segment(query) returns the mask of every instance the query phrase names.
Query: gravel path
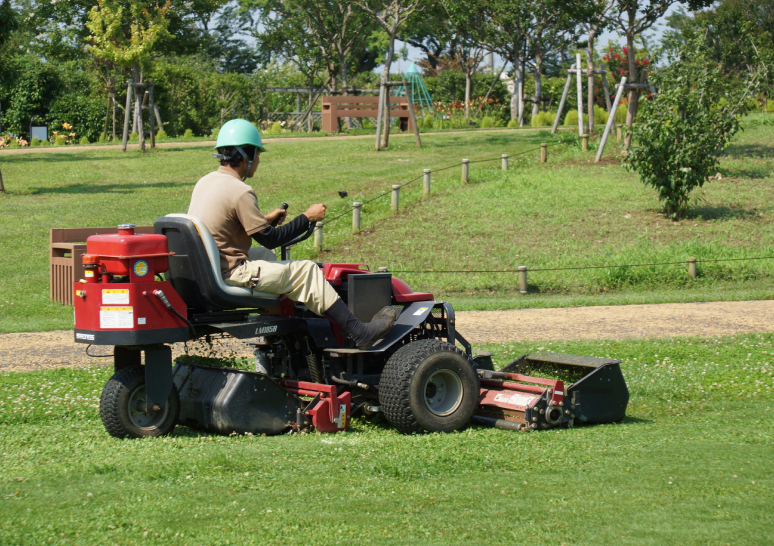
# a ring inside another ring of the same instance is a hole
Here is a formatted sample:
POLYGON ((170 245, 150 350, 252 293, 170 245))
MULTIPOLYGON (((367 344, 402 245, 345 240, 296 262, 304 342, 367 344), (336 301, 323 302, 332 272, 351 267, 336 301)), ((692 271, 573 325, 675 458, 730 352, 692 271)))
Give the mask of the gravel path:
MULTIPOLYGON (((457 328, 473 345, 497 342, 591 339, 654 338, 684 336, 717 336, 753 332, 774 332, 774 300, 761 301, 664 304, 516 310, 458 312, 457 317, 457 328)), ((77 367, 112 363, 112 358, 91 358, 85 354, 86 345, 74 343, 72 331, 0 334, 0 372, 36 370, 70 366, 77 367)), ((223 353, 250 356, 250 351, 238 340, 229 339, 221 342, 220 349, 223 353)), ((90 351, 94 355, 110 354, 111 347, 93 346, 90 351)), ((183 352, 183 344, 176 344, 172 351, 175 356, 183 352)))

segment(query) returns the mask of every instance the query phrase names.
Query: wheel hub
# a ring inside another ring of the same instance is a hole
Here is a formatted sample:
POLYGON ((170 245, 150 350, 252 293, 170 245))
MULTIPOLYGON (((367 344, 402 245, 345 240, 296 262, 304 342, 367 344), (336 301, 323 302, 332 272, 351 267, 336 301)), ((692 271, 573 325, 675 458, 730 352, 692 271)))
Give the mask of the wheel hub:
POLYGON ((146 403, 147 399, 145 385, 141 385, 132 392, 129 399, 129 414, 133 424, 141 429, 149 429, 157 427, 166 419, 168 411, 168 404, 165 404, 163 409, 160 411, 145 413, 146 403))
POLYGON ((457 374, 450 370, 446 369, 441 369, 432 373, 425 383, 425 402, 429 410, 436 415, 441 416, 445 416, 451 414, 458 408, 462 401, 462 396, 463 390, 461 381, 457 374))

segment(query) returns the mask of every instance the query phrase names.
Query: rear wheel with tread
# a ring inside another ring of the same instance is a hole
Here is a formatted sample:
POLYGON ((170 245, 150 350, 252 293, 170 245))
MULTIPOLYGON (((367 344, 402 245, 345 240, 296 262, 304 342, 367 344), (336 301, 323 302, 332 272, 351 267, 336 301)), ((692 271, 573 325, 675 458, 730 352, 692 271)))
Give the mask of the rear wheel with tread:
POLYGON ((379 386, 379 398, 382 411, 389 422, 402 433, 447 432, 458 430, 466 426, 472 417, 478 401, 479 385, 474 362, 462 351, 450 343, 431 339, 412 342, 402 347, 390 357, 381 375, 379 386))
POLYGON ((112 376, 103 389, 100 401, 100 413, 104 426, 110 435, 121 438, 136 438, 162 436, 171 432, 174 428, 178 417, 180 404, 177 389, 173 386, 164 408, 156 412, 145 413, 141 410, 144 406, 146 400, 145 389, 145 374, 143 366, 129 366, 119 370, 112 376))

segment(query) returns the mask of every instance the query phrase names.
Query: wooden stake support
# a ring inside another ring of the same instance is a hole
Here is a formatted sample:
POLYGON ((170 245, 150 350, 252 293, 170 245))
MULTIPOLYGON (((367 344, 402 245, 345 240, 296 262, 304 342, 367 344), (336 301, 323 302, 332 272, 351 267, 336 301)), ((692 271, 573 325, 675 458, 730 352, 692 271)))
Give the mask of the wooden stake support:
POLYGON ((618 88, 608 119, 598 150, 595 160, 595 163, 600 161, 603 152, 612 127, 613 127, 615 114, 622 95, 625 88, 625 85, 627 78, 623 76, 618 88))

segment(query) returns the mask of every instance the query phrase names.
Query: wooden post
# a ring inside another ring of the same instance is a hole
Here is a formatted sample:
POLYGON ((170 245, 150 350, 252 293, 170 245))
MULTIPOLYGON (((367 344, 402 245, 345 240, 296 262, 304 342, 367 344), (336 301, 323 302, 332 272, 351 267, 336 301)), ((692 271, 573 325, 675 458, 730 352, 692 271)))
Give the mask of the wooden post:
POLYGON ((585 133, 582 136, 582 151, 586 152, 588 151, 589 135, 585 133))
POLYGON ((411 94, 409 91, 407 80, 403 77, 403 85, 406 95, 407 102, 409 113, 410 122, 413 127, 415 135, 415 140, 418 148, 422 148, 420 136, 415 113, 412 100, 411 99, 411 94))
POLYGON ((469 182, 469 159, 463 159, 462 162, 462 180, 465 184, 469 182))
POLYGON ((385 83, 384 102, 384 126, 383 130, 381 148, 387 148, 389 144, 389 139, 391 116, 390 91, 390 87, 385 83))
POLYGON ((689 257, 687 261, 688 263, 688 272, 689 276, 693 279, 697 278, 697 257, 689 257))
POLYGON ((586 72, 587 80, 587 124, 588 128, 587 132, 590 134, 594 134, 594 114, 593 110, 594 100, 594 73, 593 58, 587 56, 587 68, 586 72))
POLYGON ((623 137, 623 129, 620 125, 616 127, 616 138, 618 143, 620 143, 623 137))
POLYGON ((149 119, 151 142, 151 149, 155 148, 155 124, 154 113, 155 109, 154 90, 154 84, 151 78, 149 81, 149 98, 150 106, 149 119))
POLYGON ((317 222, 314 229, 314 246, 318 251, 322 251, 323 245, 323 225, 321 222, 317 222))
MULTIPOLYGON (((606 73, 606 68, 602 64, 603 70, 602 78, 603 84, 603 88, 605 95, 606 105, 608 112, 610 118, 610 116, 614 117, 614 112, 611 111, 612 106, 611 97, 610 97, 608 85, 606 73)), ((612 127, 614 131, 616 128, 614 120, 612 127)))
POLYGON ((106 114, 103 131, 103 135, 102 137, 104 142, 108 141, 107 133, 110 115, 110 110, 111 98, 109 94, 108 96, 106 110, 106 114))
POLYGON ((129 78, 127 86, 127 93, 125 114, 123 135, 122 146, 122 151, 126 153, 129 131, 130 115, 131 105, 131 101, 133 86, 133 79, 129 78))
POLYGON ((423 196, 430 196, 431 186, 431 169, 423 169, 423 196))
POLYGON ((0 172, 0 192, 6 193, 5 192, 5 191, 3 179, 1 169, 0 172))
POLYGON ((400 185, 392 185, 391 207, 393 211, 399 211, 399 195, 400 185))
POLYGON ((577 65, 576 76, 577 100, 579 136, 584 134, 583 111, 582 81, 581 74, 581 53, 576 53, 576 67, 577 65))
POLYGON ((540 162, 543 163, 547 162, 547 143, 542 143, 541 145, 540 158, 540 162))
POLYGON ((508 162, 509 156, 506 154, 502 154, 501 159, 501 168, 504 172, 508 170, 508 162))
POLYGON ((381 121, 383 116, 384 96, 385 91, 386 87, 383 82, 380 84, 379 99, 377 110, 376 129, 376 135, 375 148, 378 152, 381 148, 381 121))
MULTIPOLYGON (((603 152, 612 126, 614 122, 614 116, 621 98, 627 78, 626 77, 622 77, 621 81, 616 94, 612 107, 612 111, 608 119, 598 150, 595 160, 595 163, 600 161, 603 152)), ((618 131, 623 128, 618 127, 618 131)), ((620 137, 618 137, 618 141, 620 142, 620 137)))
POLYGON ((528 293, 527 274, 527 267, 522 265, 523 266, 518 266, 518 286, 520 294, 524 295, 528 293))
POLYGON ((358 233, 361 229, 361 214, 362 202, 353 202, 353 218, 352 223, 353 233, 358 233))
POLYGON ((572 71, 576 66, 574 63, 570 68, 564 89, 558 108, 553 126, 550 134, 555 134, 557 129, 566 99, 568 95, 573 75, 572 71))

